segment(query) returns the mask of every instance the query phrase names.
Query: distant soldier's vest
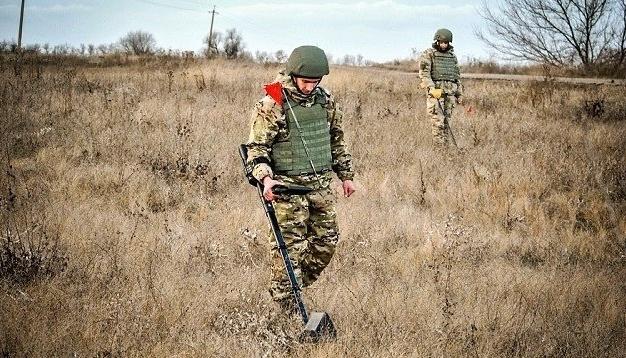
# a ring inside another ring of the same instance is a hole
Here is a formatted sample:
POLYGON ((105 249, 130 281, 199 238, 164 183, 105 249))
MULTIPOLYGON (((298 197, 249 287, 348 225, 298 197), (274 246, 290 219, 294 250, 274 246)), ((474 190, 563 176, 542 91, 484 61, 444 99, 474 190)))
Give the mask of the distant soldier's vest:
POLYGON ((431 78, 435 81, 447 80, 448 81, 458 81, 460 78, 460 74, 456 59, 453 52, 444 52, 434 51, 432 54, 432 65, 431 78))
POLYGON ((332 161, 328 115, 324 106, 327 100, 321 95, 316 95, 315 103, 310 107, 305 107, 293 101, 286 99, 289 103, 300 126, 299 130, 287 102, 283 106, 288 127, 288 136, 279 139, 273 144, 271 154, 274 171, 279 174, 290 175, 296 175, 314 173, 308 160, 310 158, 318 172, 326 171, 332 167, 332 161), (301 134, 308 148, 309 155, 308 157, 300 136, 301 134))

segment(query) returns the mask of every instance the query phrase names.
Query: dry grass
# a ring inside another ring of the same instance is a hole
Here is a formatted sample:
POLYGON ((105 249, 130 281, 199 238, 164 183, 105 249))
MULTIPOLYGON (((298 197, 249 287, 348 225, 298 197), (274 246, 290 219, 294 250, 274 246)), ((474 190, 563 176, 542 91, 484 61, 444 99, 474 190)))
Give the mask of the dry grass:
POLYGON ((359 194, 338 204, 342 237, 337 254, 318 282, 304 293, 311 307, 329 311, 341 333, 337 342, 318 345, 299 345, 292 339, 300 326, 276 314, 266 290, 268 278, 267 227, 254 191, 244 182, 235 146, 247 138, 251 105, 261 96, 260 85, 273 79, 277 68, 218 61, 200 64, 176 64, 102 68, 73 68, 66 66, 25 66, 16 77, 13 66, 0 62, 2 165, 0 201, 2 224, 0 272, 0 353, 10 356, 348 356, 623 356, 626 349, 626 107, 622 88, 543 83, 502 83, 476 80, 466 82, 467 101, 477 110, 471 114, 459 109, 452 125, 462 151, 433 152, 424 100, 415 77, 377 70, 338 68, 324 81, 345 108, 347 136, 355 159, 359 194))

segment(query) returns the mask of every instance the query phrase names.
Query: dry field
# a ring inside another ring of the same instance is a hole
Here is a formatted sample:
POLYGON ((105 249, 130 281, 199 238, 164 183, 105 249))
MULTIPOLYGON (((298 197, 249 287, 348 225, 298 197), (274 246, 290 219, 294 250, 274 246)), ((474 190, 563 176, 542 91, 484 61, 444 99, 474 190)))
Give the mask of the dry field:
POLYGON ((335 258, 317 283, 303 293, 311 308, 330 312, 340 332, 336 342, 305 346, 294 341, 300 323, 278 315, 266 291, 268 280, 267 225, 255 192, 244 182, 236 146, 247 139, 251 107, 262 94, 260 85, 273 79, 278 68, 236 62, 160 63, 105 68, 40 65, 17 68, 7 59, 0 59, 0 169, 0 356, 69 356, 92 357, 130 356, 457 357, 609 357, 626 356, 626 105, 624 86, 594 86, 544 82, 466 81, 466 100, 475 110, 471 114, 458 107, 452 126, 461 150, 433 151, 423 95, 416 78, 396 72, 336 67, 324 82, 344 107, 347 137, 356 163, 358 194, 338 200, 342 237, 335 258))

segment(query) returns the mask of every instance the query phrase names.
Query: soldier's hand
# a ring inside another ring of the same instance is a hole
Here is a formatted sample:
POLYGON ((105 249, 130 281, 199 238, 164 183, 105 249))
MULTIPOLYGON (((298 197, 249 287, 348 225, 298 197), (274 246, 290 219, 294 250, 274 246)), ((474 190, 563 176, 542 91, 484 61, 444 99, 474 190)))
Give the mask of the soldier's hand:
POLYGON ((441 98, 443 94, 443 90, 442 89, 430 87, 429 90, 429 94, 434 98, 439 99, 441 98))
POLYGON ((343 189, 344 197, 350 197, 356 190, 356 188, 352 180, 344 180, 342 184, 343 189))
POLYGON ((276 199, 276 195, 273 193, 272 189, 274 186, 284 184, 281 182, 273 179, 269 176, 265 176, 262 181, 263 185, 263 194, 264 198, 268 201, 273 201, 276 199))
POLYGON ((457 96, 456 99, 457 104, 462 105, 463 105, 463 101, 464 102, 461 96, 457 96))

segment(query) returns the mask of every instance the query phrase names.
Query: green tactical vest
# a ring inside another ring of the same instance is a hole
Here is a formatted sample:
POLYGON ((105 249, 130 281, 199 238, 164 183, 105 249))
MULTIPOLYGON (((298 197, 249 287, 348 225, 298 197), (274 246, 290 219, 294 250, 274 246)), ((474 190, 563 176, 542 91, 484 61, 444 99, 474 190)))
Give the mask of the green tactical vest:
MULTIPOLYGON (((293 101, 289 102, 298 122, 311 159, 318 173, 332 168, 332 158, 327 110, 323 107, 325 100, 317 96, 315 103, 310 107, 304 107, 293 101)), ((271 155, 274 171, 279 174, 296 175, 313 173, 310 163, 300 137, 300 132, 287 103, 283 104, 288 127, 288 135, 275 142, 272 147, 271 155)))
POLYGON ((453 53, 449 51, 447 52, 442 52, 436 51, 432 53, 432 65, 431 78, 435 81, 439 81, 443 80, 450 81, 458 81, 460 78, 460 72, 457 63, 457 61, 453 53))

